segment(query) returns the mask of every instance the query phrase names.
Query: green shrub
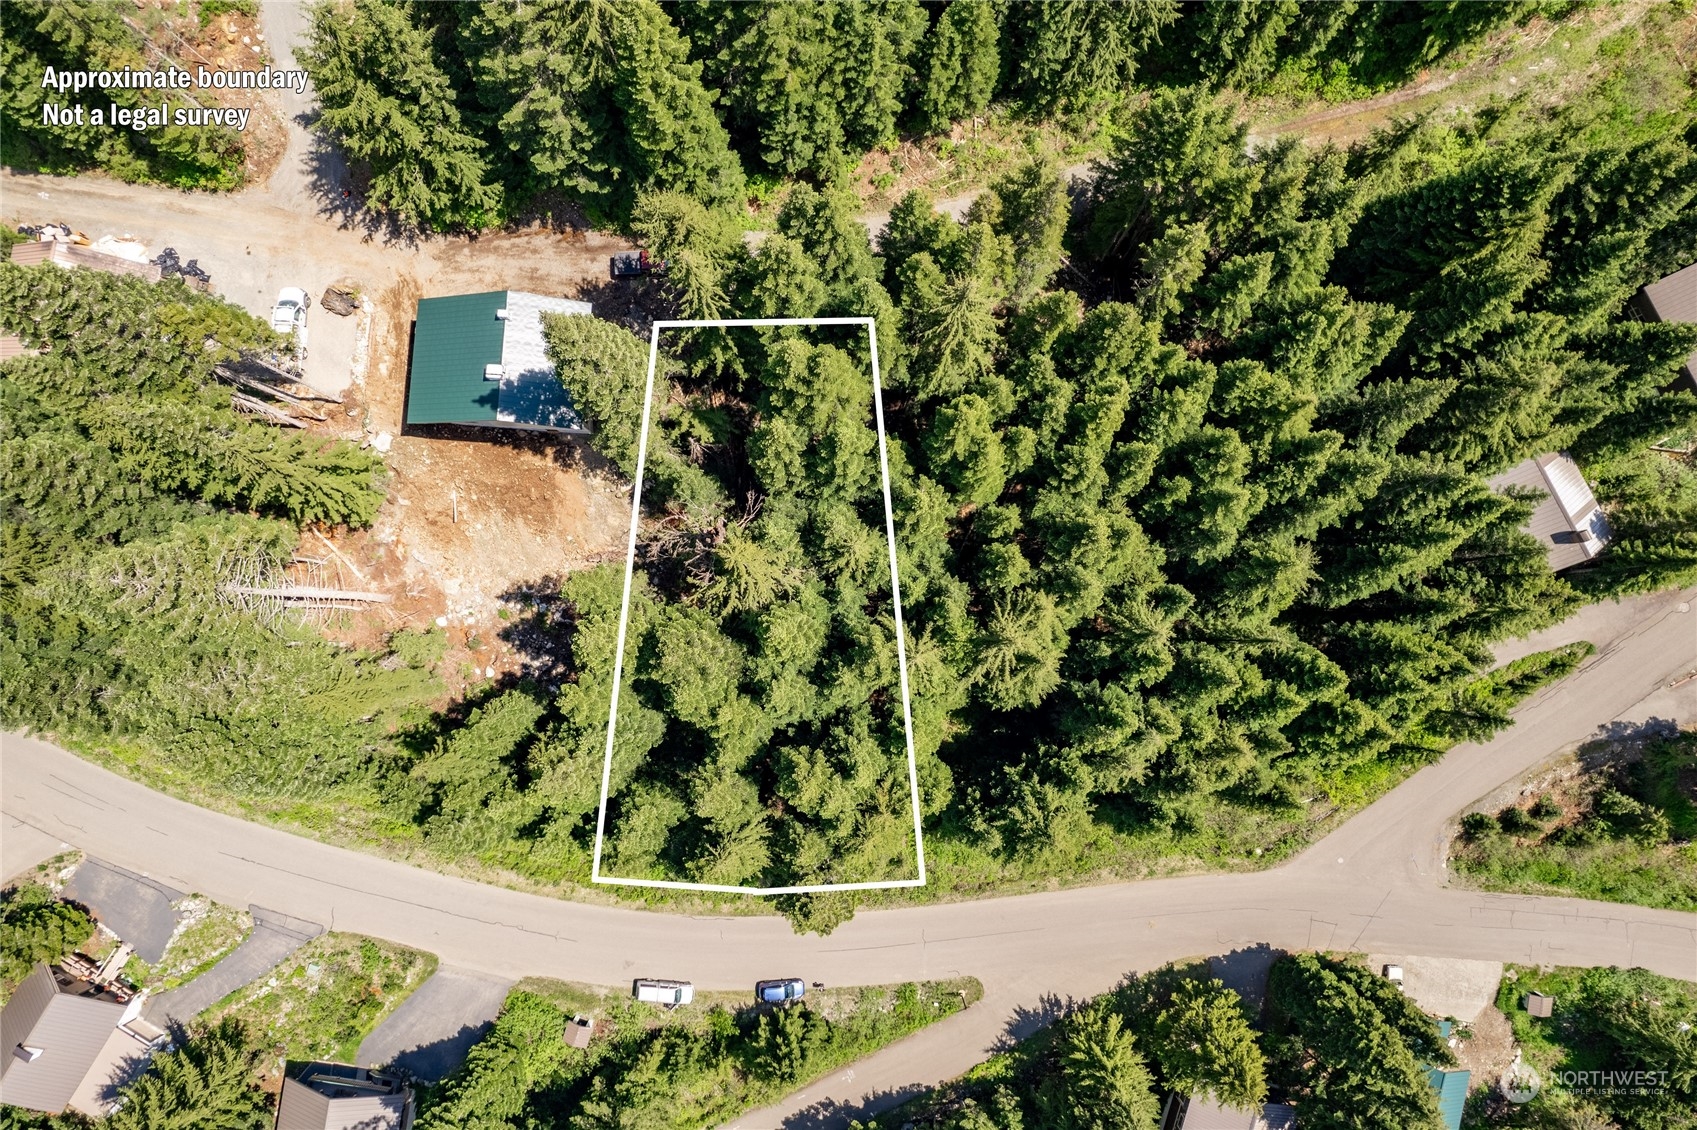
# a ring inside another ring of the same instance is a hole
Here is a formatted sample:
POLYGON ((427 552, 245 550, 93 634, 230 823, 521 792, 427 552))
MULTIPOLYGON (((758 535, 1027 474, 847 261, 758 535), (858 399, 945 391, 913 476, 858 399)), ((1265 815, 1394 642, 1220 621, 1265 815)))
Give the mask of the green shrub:
POLYGON ((1461 820, 1462 833, 1470 840, 1478 840, 1497 834, 1501 829, 1497 819, 1487 813, 1479 812, 1467 813, 1461 820))
POLYGON ((1502 832, 1514 835, 1528 835, 1542 830, 1540 823, 1526 810, 1516 806, 1511 806, 1499 812, 1498 822, 1502 832))
POLYGON ((37 962, 58 960, 88 939, 93 929, 93 920, 77 905, 57 898, 49 888, 38 883, 26 882, 0 892, 0 990, 9 994, 10 987, 25 978, 37 962))

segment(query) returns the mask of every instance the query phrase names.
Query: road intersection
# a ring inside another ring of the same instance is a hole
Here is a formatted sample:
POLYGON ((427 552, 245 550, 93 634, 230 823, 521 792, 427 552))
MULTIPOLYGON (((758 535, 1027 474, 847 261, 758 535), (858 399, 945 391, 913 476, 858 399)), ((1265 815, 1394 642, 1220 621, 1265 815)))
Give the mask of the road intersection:
POLYGON ((6 734, 0 765, 0 809, 10 857, 67 842, 101 858, 235 906, 255 903, 338 930, 365 933, 435 952, 445 964, 507 978, 540 975, 612 985, 643 975, 686 977, 707 988, 740 988, 763 976, 796 975, 833 984, 880 983, 971 974, 987 986, 983 1003, 737 1124, 774 1127, 808 1109, 807 1125, 838 1123, 961 1072, 1010 1035, 1022 1035, 1050 1019, 1063 1001, 1104 991, 1126 973, 1185 956, 1222 953, 1252 945, 1377 950, 1534 963, 1636 965, 1697 981, 1697 915, 1567 899, 1490 894, 1447 887, 1442 852, 1448 822, 1473 799, 1611 725, 1697 718, 1697 685, 1669 693, 1668 685, 1697 664, 1697 589, 1625 601, 1585 626, 1600 652, 1572 676, 1522 706, 1515 725, 1488 743, 1457 747, 1294 860, 1264 873, 1184 877, 862 913, 828 937, 796 936, 779 917, 685 916, 567 902, 490 886, 365 855, 208 811, 157 793, 39 740, 6 734))

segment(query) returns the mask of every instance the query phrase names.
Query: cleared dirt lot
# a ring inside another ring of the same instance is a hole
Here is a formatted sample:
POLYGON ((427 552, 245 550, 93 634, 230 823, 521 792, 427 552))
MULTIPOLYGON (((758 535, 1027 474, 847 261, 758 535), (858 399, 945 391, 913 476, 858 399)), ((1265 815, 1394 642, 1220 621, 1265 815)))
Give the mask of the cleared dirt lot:
MULTIPOLYGON (((130 233, 155 250, 171 245, 209 270, 217 293, 259 315, 267 314, 279 287, 298 284, 317 298, 332 281, 354 280, 370 307, 367 347, 356 350, 358 318, 338 318, 315 304, 309 321, 313 384, 342 396, 315 431, 388 448, 389 499, 371 531, 325 531, 334 553, 313 533, 304 538, 302 552, 322 558, 325 577, 351 587, 389 591, 396 602, 368 613, 337 615, 324 627, 351 643, 374 644, 395 628, 447 623, 450 690, 509 674, 526 664, 519 648, 501 638, 511 618, 521 614, 528 592, 549 592, 563 575, 597 561, 621 558, 629 514, 627 489, 579 440, 485 429, 433 429, 401 434, 411 322, 418 297, 511 288, 590 299, 620 315, 627 296, 606 282, 607 257, 629 244, 603 233, 538 229, 483 238, 394 240, 279 200, 264 183, 232 195, 192 194, 92 177, 58 178, 7 174, 0 178, 6 223, 65 222, 89 234, 130 233)), ((286 159, 277 178, 288 181, 286 159)))

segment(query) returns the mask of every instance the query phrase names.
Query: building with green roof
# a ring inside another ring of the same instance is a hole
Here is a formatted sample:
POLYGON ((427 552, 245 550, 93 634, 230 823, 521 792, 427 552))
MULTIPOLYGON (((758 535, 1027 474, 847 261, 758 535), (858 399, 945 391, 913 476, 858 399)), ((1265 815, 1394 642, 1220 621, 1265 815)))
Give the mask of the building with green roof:
POLYGON ((591 316, 590 303, 515 291, 490 292, 422 299, 417 305, 408 378, 404 423, 408 425, 456 424, 588 434, 589 429, 557 377, 546 353, 542 324, 543 313, 591 316))
POLYGON ((1428 1083, 1436 1094, 1440 1118, 1449 1130, 1460 1130, 1465 1105, 1470 1083, 1470 1070, 1449 1070, 1433 1066, 1426 1066, 1428 1083))

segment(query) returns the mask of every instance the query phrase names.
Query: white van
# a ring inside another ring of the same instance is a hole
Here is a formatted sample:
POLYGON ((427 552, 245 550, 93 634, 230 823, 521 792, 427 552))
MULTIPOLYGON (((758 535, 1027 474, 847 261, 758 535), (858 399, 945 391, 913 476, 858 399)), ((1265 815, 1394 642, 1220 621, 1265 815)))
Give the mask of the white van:
POLYGON ((633 983, 633 994, 637 1000, 657 1004, 669 1008, 690 1003, 693 999, 693 986, 691 982, 663 979, 636 979, 633 983))

